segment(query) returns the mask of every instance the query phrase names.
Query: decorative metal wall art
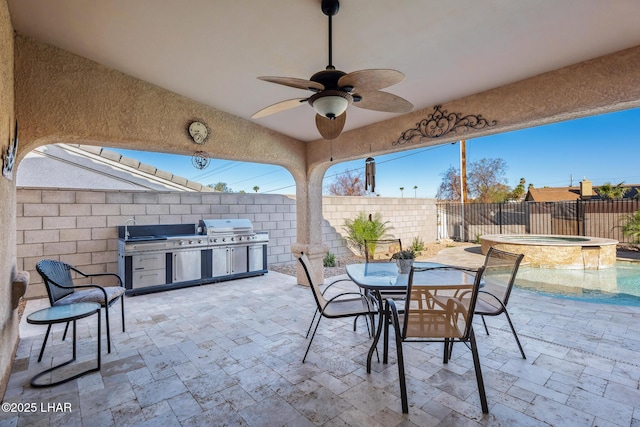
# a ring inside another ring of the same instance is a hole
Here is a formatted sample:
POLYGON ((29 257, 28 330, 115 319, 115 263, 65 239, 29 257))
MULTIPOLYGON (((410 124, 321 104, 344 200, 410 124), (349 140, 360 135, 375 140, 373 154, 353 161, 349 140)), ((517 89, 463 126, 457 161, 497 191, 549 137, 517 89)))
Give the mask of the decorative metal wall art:
POLYGON ((374 158, 368 157, 365 161, 365 190, 372 192, 376 191, 375 190, 375 167, 376 167, 374 158))
POLYGON ((409 129, 403 132, 398 140, 392 143, 393 146, 422 142, 426 138, 432 139, 444 136, 452 132, 457 134, 464 133, 471 129, 477 130, 497 125, 497 120, 488 121, 480 115, 469 115, 463 116, 462 113, 450 113, 446 110, 441 110, 441 105, 435 105, 433 114, 430 114, 424 119, 417 123, 415 128, 409 129))
MULTIPOLYGON (((188 134, 194 143, 198 145, 204 144, 208 139, 211 131, 205 122, 199 119, 193 119, 187 126, 187 130, 188 134)), ((210 155, 205 151, 195 151, 192 157, 192 164, 199 170, 205 169, 210 164, 210 155)))
POLYGON ((193 166, 200 170, 202 170, 209 166, 210 161, 210 157, 208 153, 204 151, 196 151, 192 157, 192 162, 193 166))
POLYGON ((2 172, 4 177, 12 181, 13 174, 13 170, 17 153, 18 143, 18 124, 17 120, 15 121, 14 136, 11 140, 11 137, 6 151, 3 155, 3 168, 2 172))

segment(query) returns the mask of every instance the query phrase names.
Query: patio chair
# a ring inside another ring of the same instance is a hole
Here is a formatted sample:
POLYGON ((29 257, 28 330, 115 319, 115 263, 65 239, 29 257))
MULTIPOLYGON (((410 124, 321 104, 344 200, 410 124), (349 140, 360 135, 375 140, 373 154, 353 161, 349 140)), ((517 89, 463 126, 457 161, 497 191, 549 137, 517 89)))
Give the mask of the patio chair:
MULTIPOLYGON (((84 302, 93 302, 101 304, 105 310, 108 351, 110 354, 111 348, 109 317, 109 309, 117 300, 121 300, 122 316, 122 329, 125 333, 124 293, 125 289, 122 285, 122 280, 117 274, 109 273, 86 274, 70 265, 60 261, 46 259, 39 261, 36 266, 37 271, 43 279, 47 291, 51 306, 84 302), (111 276, 117 279, 119 286, 109 286, 105 287, 93 284, 85 284, 75 285, 72 276, 72 271, 85 278, 104 276, 111 276)), ((38 361, 40 361, 51 329, 49 324, 38 361)), ((65 340, 69 324, 67 323, 63 336, 65 340)))
POLYGON ((487 253, 484 263, 485 272, 484 273, 483 283, 475 309, 475 314, 480 314, 487 336, 489 333, 484 316, 497 316, 504 313, 523 358, 526 359, 525 353, 518 337, 511 319, 507 310, 507 306, 519 267, 524 255, 502 251, 491 247, 487 253))
POLYGON ((316 317, 318 313, 320 313, 302 361, 304 363, 318 328, 320 322, 323 317, 333 319, 338 318, 353 317, 361 315, 366 315, 374 325, 374 315, 378 313, 375 303, 371 298, 358 292, 353 292, 345 291, 326 299, 325 295, 318 284, 312 280, 312 275, 310 269, 310 263, 308 257, 303 253, 299 260, 304 270, 314 297, 317 308, 306 335, 308 337, 316 317))
POLYGON ((404 302, 404 315, 400 314, 395 301, 390 298, 386 300, 385 307, 387 313, 391 312, 391 321, 394 326, 401 393, 402 413, 408 413, 408 404, 404 364, 403 343, 408 342, 444 342, 443 363, 448 363, 454 342, 464 342, 471 350, 483 414, 488 412, 488 407, 477 347, 472 324, 474 311, 484 267, 480 267, 476 272, 473 284, 462 284, 444 285, 434 284, 424 285, 413 282, 416 274, 430 269, 412 267, 408 281, 407 296, 404 302), (438 298, 433 297, 437 294, 438 298))

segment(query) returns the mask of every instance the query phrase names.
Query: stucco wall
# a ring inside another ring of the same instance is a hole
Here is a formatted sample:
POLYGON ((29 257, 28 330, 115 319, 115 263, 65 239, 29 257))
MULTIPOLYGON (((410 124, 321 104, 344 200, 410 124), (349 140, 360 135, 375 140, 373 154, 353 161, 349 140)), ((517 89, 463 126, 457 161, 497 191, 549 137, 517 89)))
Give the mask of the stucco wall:
MULTIPOLYGON (((18 339, 18 319, 17 312, 11 308, 11 287, 12 272, 15 267, 16 259, 15 231, 16 227, 15 205, 16 201, 16 194, 15 181, 0 176, 0 237, 2 241, 0 245, 0 389, 0 396, 4 395, 18 339)), ((13 131, 14 115, 14 52, 13 29, 11 24, 6 0, 0 0, 0 152, 5 155, 13 131)), ((16 169, 14 166, 14 180, 16 169)))
MULTIPOLYGON (((295 262, 290 246, 296 242, 296 200, 292 196, 230 193, 204 193, 35 189, 20 188, 17 192, 17 235, 18 267, 31 273, 31 281, 27 295, 28 299, 47 295, 35 268, 36 263, 43 258, 59 259, 74 265, 87 272, 117 272, 117 226, 123 225, 126 219, 134 218, 138 225, 149 224, 195 223, 204 218, 249 218, 255 229, 269 231, 268 264, 295 262)), ((322 238, 329 251, 340 257, 350 253, 342 237, 344 220, 356 217, 359 212, 371 213, 380 212, 393 228, 392 233, 408 244, 417 235, 426 242, 435 240, 435 199, 406 198, 324 197, 323 202, 322 238)))

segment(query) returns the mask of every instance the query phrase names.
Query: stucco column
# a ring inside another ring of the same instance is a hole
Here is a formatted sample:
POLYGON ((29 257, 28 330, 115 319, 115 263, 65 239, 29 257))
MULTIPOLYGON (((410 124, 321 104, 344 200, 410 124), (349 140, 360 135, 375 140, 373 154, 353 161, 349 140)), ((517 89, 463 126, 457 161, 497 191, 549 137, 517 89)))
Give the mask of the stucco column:
MULTIPOLYGON (((297 242, 291 245, 291 251, 297 259, 303 253, 307 254, 311 264, 312 280, 320 283, 324 282, 323 267, 323 259, 329 248, 323 243, 322 234, 322 181, 326 168, 314 168, 307 176, 296 182, 297 222, 297 242)), ((299 284, 309 285, 305 272, 300 263, 297 263, 297 279, 299 284)))

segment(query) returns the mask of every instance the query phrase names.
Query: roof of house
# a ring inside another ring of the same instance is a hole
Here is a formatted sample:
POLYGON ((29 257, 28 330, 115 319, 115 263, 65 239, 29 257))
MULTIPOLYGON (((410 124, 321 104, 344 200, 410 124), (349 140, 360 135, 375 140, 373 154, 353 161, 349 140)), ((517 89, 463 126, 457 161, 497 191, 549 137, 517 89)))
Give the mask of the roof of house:
MULTIPOLYGON (((524 201, 547 202, 581 200, 581 194, 580 187, 556 187, 534 188, 533 187, 528 190, 524 201)), ((630 190, 625 194, 624 198, 632 198, 637 196, 640 185, 636 184, 622 185, 630 190)), ((600 200, 601 198, 596 191, 598 187, 594 186, 591 192, 590 200, 600 200)))
POLYGON ((40 147, 27 154, 17 167, 16 184, 20 187, 95 189, 156 191, 177 191, 198 192, 215 190, 201 184, 156 168, 120 154, 100 147, 68 144, 55 144, 40 147))
MULTIPOLYGON (((561 201, 576 200, 580 199, 580 187, 556 187, 552 188, 548 187, 544 188, 535 188, 531 187, 528 191, 524 201, 561 201)), ((592 190, 592 196, 597 196, 596 192, 592 190)))

